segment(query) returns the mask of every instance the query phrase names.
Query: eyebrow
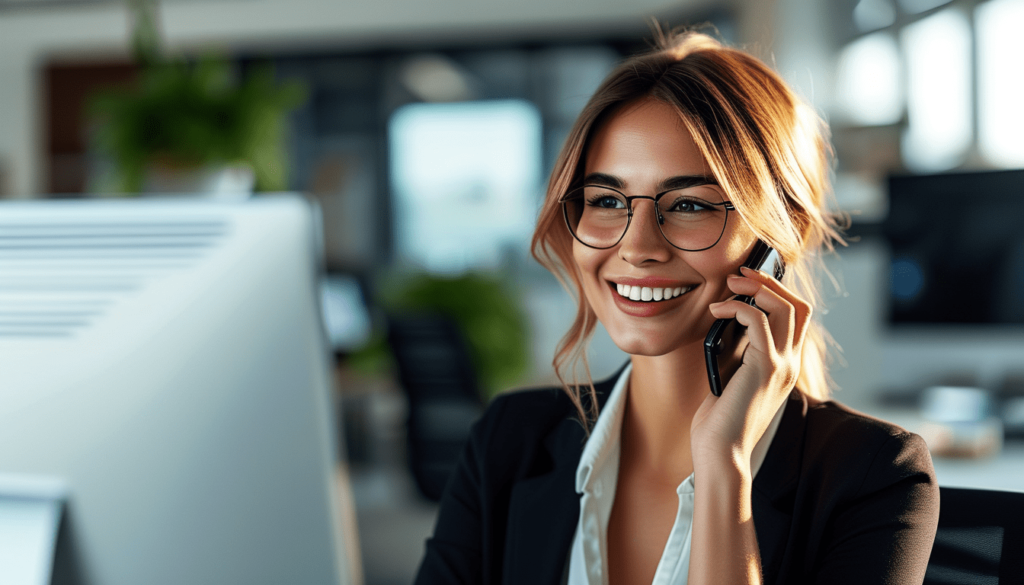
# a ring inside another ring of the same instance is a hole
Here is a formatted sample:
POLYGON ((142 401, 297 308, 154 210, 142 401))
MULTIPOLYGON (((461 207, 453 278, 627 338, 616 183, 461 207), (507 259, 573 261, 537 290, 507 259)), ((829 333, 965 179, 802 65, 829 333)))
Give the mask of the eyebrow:
MULTIPOLYGON (((684 189, 698 186, 709 185, 719 185, 718 181, 713 177, 704 175, 682 175, 667 178, 660 182, 658 187, 659 192, 680 189, 684 189)), ((589 185, 600 185, 622 190, 626 184, 619 178, 608 174, 595 172, 588 175, 584 178, 584 184, 589 185)))

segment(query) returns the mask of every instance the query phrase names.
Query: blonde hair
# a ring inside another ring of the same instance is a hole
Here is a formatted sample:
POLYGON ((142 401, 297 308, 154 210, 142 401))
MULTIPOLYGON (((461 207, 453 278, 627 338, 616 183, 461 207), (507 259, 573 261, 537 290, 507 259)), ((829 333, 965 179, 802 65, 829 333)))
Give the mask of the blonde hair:
MULTIPOLYGON (((707 35, 691 32, 662 33, 659 29, 654 51, 625 60, 602 83, 576 120, 553 169, 532 242, 532 256, 554 274, 579 302, 575 321, 558 346, 552 365, 586 427, 597 417, 597 401, 584 350, 598 320, 583 293, 581 279, 572 255, 573 242, 562 215, 560 197, 581 181, 589 135, 618 106, 644 98, 655 98, 675 108, 734 207, 756 235, 778 251, 788 267, 784 283, 817 309, 822 305, 817 286, 822 251, 832 251, 836 242, 842 243, 836 216, 828 211, 831 195, 829 178, 832 156, 826 124, 765 64, 745 52, 726 47, 707 35), (586 395, 582 394, 577 370, 581 364, 587 374, 586 395)), ((826 368, 830 336, 815 317, 805 337, 797 386, 802 393, 817 399, 828 399, 831 382, 826 368)))

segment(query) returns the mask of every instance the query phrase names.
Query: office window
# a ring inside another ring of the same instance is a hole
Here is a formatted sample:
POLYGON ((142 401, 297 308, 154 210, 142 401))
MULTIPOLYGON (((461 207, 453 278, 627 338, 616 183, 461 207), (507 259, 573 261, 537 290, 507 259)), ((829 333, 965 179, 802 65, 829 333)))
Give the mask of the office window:
POLYGON ((863 125, 884 125, 899 122, 903 112, 903 96, 899 49, 892 35, 885 32, 878 32, 859 38, 845 47, 840 56, 837 89, 839 103, 845 116, 852 122, 863 125))
POLYGON ((498 268, 509 255, 523 254, 530 238, 540 200, 541 186, 541 117, 535 105, 523 100, 487 101, 437 104, 420 103, 404 106, 395 112, 389 123, 390 166, 397 251, 402 261, 435 273, 459 273, 467 270, 498 268))
POLYGON ((913 171, 932 172, 953 168, 961 163, 973 140, 972 100, 971 33, 965 14, 955 8, 947 8, 907 26, 901 32, 900 38, 907 68, 908 126, 903 137, 901 148, 905 164, 913 171))
POLYGON ((1020 75, 1020 63, 1024 61, 1024 42, 1019 38, 1024 27, 1024 0, 846 0, 847 10, 836 11, 837 27, 848 40, 836 54, 837 70, 834 130, 849 171, 878 176, 899 168, 922 174, 957 169, 1024 167, 1024 106, 1024 75, 1020 75), (881 143, 869 148, 854 127, 893 125, 892 129, 869 130, 881 143))
POLYGON ((911 14, 921 13, 943 5, 949 3, 951 0, 899 0, 899 6, 902 11, 911 14))
POLYGON ((1024 166, 1024 75, 1021 68, 1024 61, 1024 43, 1020 40, 1024 23, 1024 0, 993 0, 978 6, 975 11, 975 30, 978 55, 978 143, 981 154, 991 164, 1006 167, 1024 166))
POLYGON ((895 22, 896 13, 891 0, 860 0, 853 9, 853 18, 856 25, 857 29, 863 32, 868 32, 890 26, 895 22))

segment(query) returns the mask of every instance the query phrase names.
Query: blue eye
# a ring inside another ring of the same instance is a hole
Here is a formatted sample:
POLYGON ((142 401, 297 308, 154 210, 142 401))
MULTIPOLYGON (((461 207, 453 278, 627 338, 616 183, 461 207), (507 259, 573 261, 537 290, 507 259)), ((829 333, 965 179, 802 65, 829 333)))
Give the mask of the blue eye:
POLYGON ((671 206, 666 209, 667 212, 690 213, 697 213, 707 211, 712 211, 716 209, 713 205, 700 199, 690 198, 680 198, 672 202, 671 206))
POLYGON ((605 209, 626 209, 626 203, 618 196, 607 194, 602 194, 588 198, 587 203, 590 206, 605 209))

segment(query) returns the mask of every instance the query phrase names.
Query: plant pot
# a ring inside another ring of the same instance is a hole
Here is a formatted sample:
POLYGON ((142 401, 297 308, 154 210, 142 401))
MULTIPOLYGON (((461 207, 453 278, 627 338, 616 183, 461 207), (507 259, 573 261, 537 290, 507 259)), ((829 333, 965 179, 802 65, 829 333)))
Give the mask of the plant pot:
POLYGON ((148 195, 171 196, 196 196, 228 201, 244 200, 252 195, 255 182, 255 175, 251 167, 243 164, 229 165, 211 165, 203 167, 176 167, 160 164, 153 164, 148 167, 143 183, 143 193, 148 195))

